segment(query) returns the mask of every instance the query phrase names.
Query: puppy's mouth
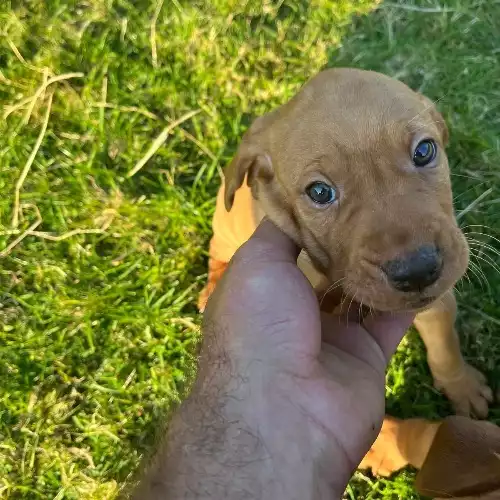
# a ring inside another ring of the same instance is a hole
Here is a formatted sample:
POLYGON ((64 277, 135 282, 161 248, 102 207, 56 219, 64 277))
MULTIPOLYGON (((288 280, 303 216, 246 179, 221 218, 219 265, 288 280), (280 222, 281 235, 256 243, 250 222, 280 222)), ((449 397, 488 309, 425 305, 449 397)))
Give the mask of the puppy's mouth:
MULTIPOLYGON (((347 304, 351 300, 369 309, 390 312, 416 312, 426 309, 438 300, 456 284, 465 273, 469 263, 469 249, 463 233, 457 227, 452 231, 439 233, 431 240, 419 239, 425 243, 410 244, 404 249, 394 252, 392 244, 382 248, 373 249, 368 245, 358 244, 354 252, 346 251, 345 266, 332 265, 325 273, 334 285, 336 298, 347 304), (343 268, 343 272, 339 272, 339 268, 343 268)), ((333 296, 330 302, 335 302, 333 296)))
POLYGON ((438 299, 440 295, 446 291, 447 286, 443 271, 444 267, 444 259, 440 250, 436 245, 428 244, 404 253, 400 256, 384 261, 368 261, 363 259, 357 266, 358 272, 346 277, 346 293, 350 294, 358 302, 376 310, 385 311, 417 311, 425 308, 438 299))
POLYGON ((413 301, 410 302, 413 308, 419 308, 424 307, 430 304, 436 300, 437 300, 437 296, 431 296, 427 297, 423 297, 417 298, 413 301))
POLYGON ((414 294, 401 296, 400 294, 395 295, 391 293, 384 292, 378 293, 366 294, 361 291, 353 291, 353 297, 355 301, 373 310, 394 312, 417 311, 424 309, 438 299, 440 295, 434 294, 414 294))
POLYGON ((428 296, 422 296, 413 298, 406 301, 401 307, 396 310, 400 311, 418 311, 426 308, 438 299, 438 296, 434 295, 428 296))

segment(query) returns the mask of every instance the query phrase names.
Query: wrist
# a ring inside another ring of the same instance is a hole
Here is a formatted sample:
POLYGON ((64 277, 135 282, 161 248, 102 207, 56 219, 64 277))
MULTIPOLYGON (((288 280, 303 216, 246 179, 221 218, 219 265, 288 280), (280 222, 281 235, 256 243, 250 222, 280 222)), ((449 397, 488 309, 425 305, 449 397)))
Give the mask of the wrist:
POLYGON ((341 498, 353 468, 337 440, 308 411, 306 398, 302 398, 304 405, 294 398, 297 394, 301 400, 296 378, 285 370, 276 370, 274 363, 240 357, 231 352, 230 345, 218 332, 206 332, 200 363, 198 379, 190 396, 181 407, 170 424, 166 446, 161 449, 134 498, 145 500, 160 499, 166 490, 172 500, 191 498, 220 499, 258 498, 265 500, 316 500, 341 498))
POLYGON ((225 394, 223 412, 226 421, 235 427, 234 441, 228 446, 236 450, 240 449, 240 439, 250 441, 256 454, 252 459, 259 460, 254 470, 256 481, 259 476, 267 479, 266 491, 262 498, 313 500, 342 498, 346 486, 357 464, 352 464, 337 438, 319 422, 307 406, 307 398, 300 395, 303 389, 300 379, 288 370, 276 368, 277 364, 255 359, 242 358, 232 356, 230 360, 232 368, 231 380, 227 380, 220 392, 225 394))

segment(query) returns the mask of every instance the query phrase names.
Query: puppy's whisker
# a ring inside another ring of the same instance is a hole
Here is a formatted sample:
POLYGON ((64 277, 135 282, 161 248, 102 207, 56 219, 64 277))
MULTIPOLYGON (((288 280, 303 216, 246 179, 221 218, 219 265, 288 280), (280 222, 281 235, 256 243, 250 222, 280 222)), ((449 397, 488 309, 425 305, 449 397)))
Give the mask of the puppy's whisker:
POLYGON ((483 240, 479 239, 472 236, 466 235, 466 239, 469 245, 479 245, 488 244, 483 240))
MULTIPOLYGON (((364 303, 365 306, 368 307, 368 314, 370 314, 374 319, 374 312, 373 301, 369 300, 369 303, 365 302, 364 303)), ((371 292, 375 289, 373 288, 375 287, 371 286, 369 291, 371 295, 371 292)))
MULTIPOLYGON (((417 127, 412 127, 412 132, 415 133, 421 130, 421 129, 425 129, 428 128, 429 122, 426 122, 426 123, 421 125, 417 127)), ((434 120, 430 122, 430 123, 438 125, 441 123, 438 120, 434 120)))
POLYGON ((345 277, 336 281, 326 289, 326 290, 323 294, 320 299, 319 304, 321 306, 325 298, 328 294, 329 293, 338 288, 342 285, 342 282, 346 279, 345 277))
POLYGON ((340 303, 340 308, 341 310, 343 306, 345 301, 349 298, 349 295, 345 289, 340 303))
POLYGON ((407 122, 407 125, 411 124, 412 122, 424 113, 428 111, 430 109, 438 102, 445 98, 448 94, 448 92, 441 97, 432 102, 428 105, 421 111, 415 115, 412 119, 407 122))
POLYGON ((375 311, 375 307, 374 309, 373 303, 374 302, 370 301, 369 308, 369 313, 371 316, 373 320, 375 317, 374 313, 375 311))
POLYGON ((468 224, 462 227, 466 228, 470 228, 468 227, 475 228, 484 228, 492 230, 495 230, 490 226, 489 226, 481 224, 468 224))
MULTIPOLYGON (((462 278, 464 278, 470 283, 468 284, 472 284, 471 280, 468 274, 469 269, 467 269, 462 278)), ((462 283, 462 279, 458 282, 462 283)))
POLYGON ((470 254, 469 264, 468 268, 472 271, 474 271, 478 272, 486 281, 486 276, 482 270, 482 269, 478 262, 473 260, 473 258, 477 256, 471 251, 470 254))
POLYGON ((490 233, 486 233, 481 231, 478 231, 477 228, 484 230, 487 230, 495 232, 497 230, 490 226, 484 225, 469 224, 467 225, 461 226, 461 229, 465 232, 466 229, 472 228, 473 230, 474 231, 469 231, 465 234, 475 234, 482 235, 494 238, 490 233))
POLYGON ((451 173, 450 171, 450 176, 466 178, 477 181, 481 180, 480 178, 469 175, 455 173, 451 173))
POLYGON ((485 246, 481 241, 480 243, 476 242, 469 242, 469 247, 470 255, 476 257, 484 257, 492 261, 496 264, 495 260, 488 252, 492 252, 494 256, 499 255, 497 249, 493 247, 488 248, 488 246, 485 246))
POLYGON ((329 293, 331 291, 339 287, 342 281, 343 281, 347 278, 344 277, 336 281, 327 288, 325 292, 325 295, 329 293))
MULTIPOLYGON (((457 201, 459 199, 471 191, 475 189, 484 185, 488 184, 488 181, 483 181, 472 187, 468 189, 453 197, 453 202, 457 201)), ((458 214, 457 217, 458 219, 458 214)))
POLYGON ((462 292, 464 287, 463 283, 463 279, 462 278, 465 278, 465 274, 467 274, 468 273, 464 273, 464 274, 461 279, 456 282, 453 288, 454 290, 455 288, 458 292, 458 287, 461 286, 461 288, 460 292, 462 292))
POLYGON ((485 290, 484 283, 485 282, 484 280, 475 270, 471 269, 471 271, 483 291, 485 290))
POLYGON ((500 268, 493 260, 493 259, 486 254, 479 255, 471 253, 472 256, 484 262, 494 269, 500 276, 500 268))
POLYGON ((500 268, 493 258, 489 255, 486 253, 482 253, 481 255, 477 254, 473 256, 479 259, 488 264, 500 275, 500 268))
MULTIPOLYGON (((474 235, 481 236, 492 239, 500 244, 500 239, 492 235, 486 233, 474 231, 469 231, 468 233, 464 232, 464 234, 468 240, 467 236, 470 235, 474 235)), ((474 237, 473 241, 480 241, 475 238, 474 237)))
POLYGON ((487 250, 491 252, 495 255, 499 257, 500 257, 500 250, 499 250, 491 245, 482 241, 476 240, 468 240, 469 245, 471 246, 480 248, 482 250, 487 250))
POLYGON ((351 300, 348 307, 346 315, 346 326, 348 325, 349 321, 349 315, 350 309, 352 305, 354 300, 355 295, 354 292, 351 296, 351 300))
POLYGON ((482 270, 480 266, 479 266, 475 263, 471 261, 469 261, 469 268, 474 275, 477 279, 483 290, 484 290, 484 288, 483 284, 485 284, 489 290, 489 284, 486 276, 482 270))
MULTIPOLYGON (((341 314, 344 307, 345 302, 351 297, 351 303, 353 295, 350 290, 349 288, 351 288, 348 285, 344 291, 344 295, 341 301, 339 308, 339 311, 341 314)), ((346 317, 348 321, 348 313, 346 317)), ((348 308, 347 313, 349 310, 348 308)))

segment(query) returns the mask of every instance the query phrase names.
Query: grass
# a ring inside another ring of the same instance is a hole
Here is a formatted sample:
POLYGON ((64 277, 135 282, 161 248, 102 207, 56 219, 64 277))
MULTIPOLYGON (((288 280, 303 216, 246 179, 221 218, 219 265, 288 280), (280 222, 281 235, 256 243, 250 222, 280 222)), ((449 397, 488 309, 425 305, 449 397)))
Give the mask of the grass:
MULTIPOLYGON (((206 252, 219 175, 252 118, 287 100, 306 79, 325 66, 344 65, 375 69, 396 76, 435 99, 449 122, 451 133, 450 153, 457 211, 466 230, 498 251, 497 240, 472 233, 483 232, 499 238, 500 136, 499 54, 500 3, 483 0, 460 0, 381 3, 370 0, 199 1, 93 0, 10 0, 0 6, 0 98, 4 114, 0 126, 0 360, 0 489, 2 498, 112 499, 137 468, 167 410, 180 399, 193 374, 193 348, 199 336, 195 299, 205 277, 206 252), (155 150, 149 162, 141 162, 153 146, 155 150)), ((460 284, 460 330, 468 360, 486 371, 492 383, 500 380, 500 306, 496 299, 500 291, 500 277, 487 261, 497 256, 488 249, 476 259, 489 284, 474 276, 460 284)), ((433 389, 420 340, 410 334, 390 366, 387 382, 388 407, 393 415, 433 417, 449 413, 448 403, 433 389)), ((347 498, 366 499, 419 498, 412 488, 413 472, 406 471, 386 481, 357 473, 347 492, 347 498)), ((491 418, 500 423, 500 409, 492 407, 491 418)))

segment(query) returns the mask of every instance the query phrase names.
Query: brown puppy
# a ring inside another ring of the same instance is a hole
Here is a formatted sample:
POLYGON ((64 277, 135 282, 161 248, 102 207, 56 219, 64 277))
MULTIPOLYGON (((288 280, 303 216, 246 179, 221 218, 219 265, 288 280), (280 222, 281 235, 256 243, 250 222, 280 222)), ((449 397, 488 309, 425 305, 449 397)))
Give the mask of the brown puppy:
POLYGON ((209 281, 198 302, 201 310, 234 253, 250 236, 263 216, 267 216, 304 249, 298 263, 319 294, 336 288, 343 291, 345 305, 355 301, 378 311, 419 310, 415 324, 427 347, 429 363, 436 385, 448 395, 458 413, 485 416, 492 396, 483 376, 463 360, 454 326, 456 306, 452 288, 468 266, 468 245, 454 218, 448 163, 444 149, 448 133, 444 120, 429 100, 398 81, 377 73, 350 69, 335 69, 322 72, 310 81, 287 104, 256 120, 244 136, 237 154, 225 172, 225 184, 219 192, 213 224, 214 234, 210 247, 209 281))

